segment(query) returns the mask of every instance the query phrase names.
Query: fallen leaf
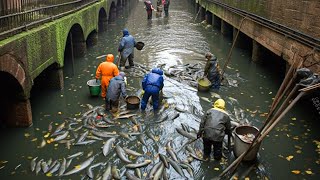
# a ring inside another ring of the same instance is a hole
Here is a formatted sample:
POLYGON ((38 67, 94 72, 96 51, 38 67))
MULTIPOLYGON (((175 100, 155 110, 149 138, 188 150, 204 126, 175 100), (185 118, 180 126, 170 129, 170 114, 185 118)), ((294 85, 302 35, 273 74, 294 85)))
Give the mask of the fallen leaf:
POLYGON ((297 119, 294 117, 292 118, 290 119, 294 121, 297 119))
POLYGON ((25 133, 24 136, 26 137, 30 137, 30 134, 29 133, 25 133))
POLYGON ((219 171, 220 169, 216 167, 217 168, 214 168, 215 171, 219 171))
POLYGON ((292 158, 293 159, 294 156, 290 155, 291 156, 287 156, 286 158, 289 162, 292 158))
POLYGON ((306 170, 305 172, 310 175, 314 173, 310 170, 306 170))
POLYGON ((300 174, 300 171, 298 170, 292 170, 291 172, 295 174, 300 174))
POLYGON ((250 178, 249 177, 245 177, 245 180, 250 180, 250 178))
POLYGON ((75 165, 75 169, 80 169, 81 167, 81 165, 77 165, 76 167, 75 165))
POLYGON ((35 138, 31 140, 33 142, 37 140, 37 138, 35 138))

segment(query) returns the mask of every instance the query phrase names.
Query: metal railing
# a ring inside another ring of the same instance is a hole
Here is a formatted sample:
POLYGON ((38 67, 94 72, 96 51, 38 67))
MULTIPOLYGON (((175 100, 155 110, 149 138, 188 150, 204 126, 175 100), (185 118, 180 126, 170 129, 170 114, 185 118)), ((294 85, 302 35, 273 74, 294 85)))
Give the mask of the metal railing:
POLYGON ((21 32, 40 25, 58 18, 76 11, 82 8, 100 0, 0 0, 0 41, 8 37, 21 32))

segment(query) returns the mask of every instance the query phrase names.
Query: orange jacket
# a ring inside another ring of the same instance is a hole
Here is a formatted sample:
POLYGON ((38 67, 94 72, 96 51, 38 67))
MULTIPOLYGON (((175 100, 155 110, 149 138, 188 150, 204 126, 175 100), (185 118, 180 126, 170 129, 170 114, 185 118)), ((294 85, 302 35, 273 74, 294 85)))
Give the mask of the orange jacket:
POLYGON ((101 75, 102 77, 102 82, 104 78, 105 80, 105 78, 110 80, 113 77, 119 75, 119 71, 117 67, 113 62, 114 60, 114 56, 112 54, 108 54, 106 58, 106 62, 102 62, 98 67, 96 73, 96 79, 99 79, 101 75))

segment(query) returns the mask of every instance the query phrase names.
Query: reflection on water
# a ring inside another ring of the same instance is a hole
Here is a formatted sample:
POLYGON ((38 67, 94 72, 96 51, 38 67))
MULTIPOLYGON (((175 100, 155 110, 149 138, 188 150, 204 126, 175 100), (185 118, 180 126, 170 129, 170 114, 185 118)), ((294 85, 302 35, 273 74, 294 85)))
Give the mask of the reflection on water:
MULTIPOLYGON (((105 59, 96 59, 97 56, 108 53, 117 54, 118 43, 121 36, 121 31, 125 26, 137 41, 145 42, 145 48, 141 51, 135 51, 136 69, 127 70, 128 78, 128 95, 137 95, 141 90, 141 81, 144 73, 153 67, 160 66, 165 70, 187 64, 203 63, 205 52, 210 51, 216 55, 222 65, 231 45, 231 40, 222 36, 218 30, 194 20, 195 14, 193 7, 186 1, 172 1, 169 18, 159 17, 147 22, 143 2, 139 3, 124 10, 124 18, 119 18, 116 23, 108 26, 107 32, 100 33, 98 44, 90 48, 84 57, 75 59, 74 74, 72 67, 66 63, 64 70, 64 76, 65 86, 63 90, 32 89, 33 126, 25 129, 1 129, 1 135, 3 145, 1 149, 0 162, 0 177, 14 179, 43 179, 51 174, 44 175, 41 171, 38 175, 30 170, 30 163, 33 158, 38 157, 37 162, 42 158, 45 162, 58 160, 63 165, 63 158, 82 151, 83 155, 73 159, 66 172, 74 168, 80 168, 80 164, 91 157, 96 156, 91 164, 110 162, 119 169, 120 176, 124 175, 126 170, 125 163, 119 158, 116 152, 116 146, 125 147, 140 152, 144 156, 137 157, 132 155, 126 156, 130 161, 138 163, 148 159, 152 161, 149 165, 139 168, 143 177, 147 177, 152 169, 160 160, 160 156, 165 155, 171 157, 168 151, 173 150, 181 164, 185 161, 189 161, 193 171, 185 167, 182 171, 187 179, 207 179, 215 177, 234 159, 233 155, 225 152, 227 158, 221 162, 212 161, 204 162, 192 159, 188 156, 190 148, 194 150, 196 155, 201 157, 202 144, 201 139, 185 147, 189 139, 177 132, 177 128, 190 130, 191 137, 198 128, 201 117, 217 98, 222 97, 227 102, 227 110, 231 115, 231 119, 248 122, 260 128, 281 80, 276 75, 267 69, 251 62, 249 53, 239 49, 234 49, 232 59, 226 71, 226 80, 220 90, 208 93, 198 92, 195 88, 168 77, 165 78, 164 96, 160 111, 154 114, 150 105, 145 114, 141 114, 139 110, 130 112, 136 114, 133 118, 113 120, 111 114, 106 117, 114 123, 111 127, 98 129, 105 131, 118 133, 110 154, 103 156, 101 148, 109 138, 94 139, 91 122, 101 126, 106 125, 96 111, 89 115, 85 114, 91 106, 96 107, 103 106, 103 102, 100 97, 91 97, 86 82, 94 78, 94 74, 98 64, 105 59), (69 132, 66 139, 77 141, 85 132, 90 131, 84 140, 95 140, 86 145, 73 145, 69 143, 61 143, 51 142, 48 134, 49 130, 53 131, 64 122, 66 127, 62 130, 69 132), (132 132, 130 136, 125 135, 132 132)), ((315 130, 320 125, 310 117, 306 116, 302 107, 297 106, 287 114, 283 120, 263 142, 256 163, 242 163, 235 175, 241 179, 248 177, 252 179, 281 179, 285 178, 296 179, 319 179, 319 156, 317 147, 319 142, 319 133, 315 130)), ((108 166, 106 164, 91 168, 95 178, 102 176, 108 166)), ((180 172, 171 165, 166 171, 170 179, 181 179, 180 172)), ((85 177, 88 172, 84 171, 60 179, 75 179, 85 177)), ((125 103, 121 101, 121 112, 125 112, 125 103)), ((135 170, 128 170, 128 173, 133 174, 135 170)), ((57 178, 55 172, 53 178, 57 178)))

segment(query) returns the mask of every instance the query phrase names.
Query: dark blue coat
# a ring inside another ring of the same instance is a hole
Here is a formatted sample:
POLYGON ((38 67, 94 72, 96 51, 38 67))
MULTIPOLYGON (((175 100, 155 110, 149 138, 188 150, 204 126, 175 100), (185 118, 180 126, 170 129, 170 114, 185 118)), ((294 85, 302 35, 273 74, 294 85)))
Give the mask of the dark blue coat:
POLYGON ((164 85, 163 82, 163 72, 162 70, 158 68, 153 68, 151 72, 144 76, 144 78, 142 82, 142 87, 144 91, 150 94, 155 94, 159 93, 160 89, 161 91, 164 85))

